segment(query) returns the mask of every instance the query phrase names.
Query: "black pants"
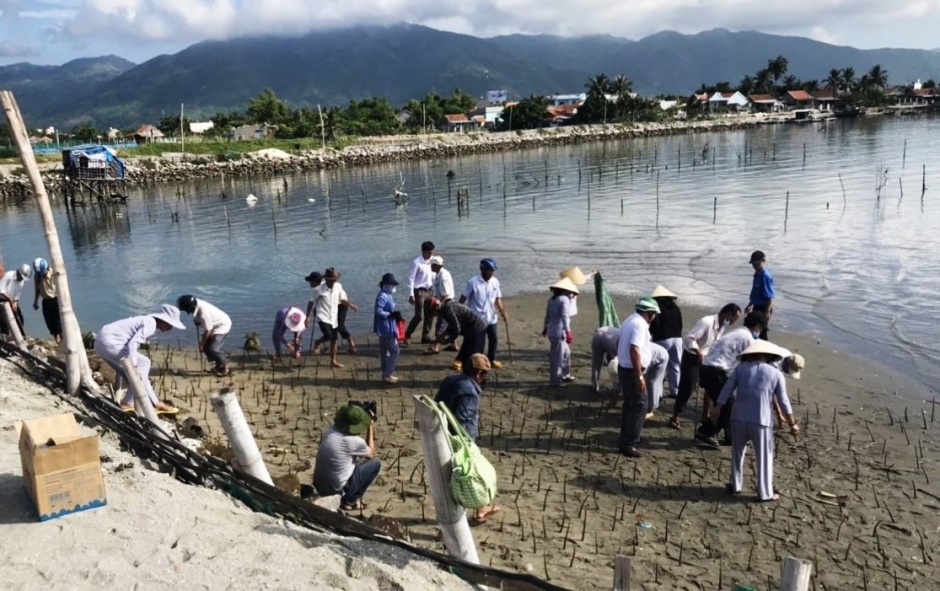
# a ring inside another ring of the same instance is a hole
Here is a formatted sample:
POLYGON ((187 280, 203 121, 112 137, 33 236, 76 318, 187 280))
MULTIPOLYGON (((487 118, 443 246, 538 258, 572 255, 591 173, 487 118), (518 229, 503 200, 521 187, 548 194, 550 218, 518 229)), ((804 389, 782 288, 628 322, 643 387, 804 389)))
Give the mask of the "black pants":
POLYGON ((59 337, 62 333, 62 328, 58 298, 43 298, 41 302, 41 307, 44 320, 47 327, 50 333, 53 337, 59 337))
POLYGON ((420 323, 422 326, 421 339, 423 343, 431 339, 431 332, 433 319, 430 313, 430 304, 432 293, 429 289, 424 288, 414 289, 414 315, 409 324, 406 330, 406 338, 410 338, 420 323))
MULTIPOLYGON (((700 385, 711 400, 713 404, 717 404, 721 391, 728 378, 724 370, 716 367, 708 366, 702 366, 700 372, 700 385)), ((699 431, 704 437, 715 437, 720 431, 724 430, 726 436, 730 438, 730 420, 734 399, 730 397, 727 402, 722 408, 717 423, 713 422, 707 418, 701 424, 699 431)))
POLYGON ((699 381, 700 363, 698 355, 687 351, 683 350, 680 367, 680 378, 677 396, 674 406, 674 415, 678 415, 684 412, 693 393, 699 381))
POLYGON ((498 322, 493 324, 488 325, 485 332, 485 336, 487 347, 487 357, 491 363, 495 360, 495 356, 498 344, 498 329, 499 325, 498 322))
POLYGON ((351 336, 345 325, 349 307, 341 304, 338 308, 337 322, 338 324, 336 330, 341 337, 349 342, 351 336))
MULTIPOLYGON (((23 336, 26 336, 21 308, 17 306, 13 313, 14 318, 18 325, 20 332, 23 336)), ((0 334, 9 335, 11 334, 11 328, 7 325, 4 314, 0 314, 0 334)), ((10 305, 12 311, 12 304, 8 303, 10 305)))
POLYGON ((474 354, 483 352, 485 343, 486 330, 468 334, 462 334, 462 343, 455 359, 460 362, 465 366, 469 361, 470 357, 474 354))

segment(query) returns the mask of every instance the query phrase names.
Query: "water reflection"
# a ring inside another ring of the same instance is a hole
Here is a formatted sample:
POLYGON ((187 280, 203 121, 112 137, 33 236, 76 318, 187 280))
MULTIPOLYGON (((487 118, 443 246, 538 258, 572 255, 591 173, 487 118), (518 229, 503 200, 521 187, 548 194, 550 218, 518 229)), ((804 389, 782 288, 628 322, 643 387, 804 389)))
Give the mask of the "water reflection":
MULTIPOLYGON (((210 179, 133 191, 126 209, 54 210, 61 233, 67 223, 71 239, 65 246, 77 311, 84 324, 95 327, 117 316, 145 311, 184 292, 200 294, 230 311, 239 333, 266 328, 278 306, 304 303, 310 292, 302 278, 312 270, 335 265, 343 274, 343 284, 356 303, 370 305, 380 276, 389 270, 403 276, 423 239, 436 242, 458 284, 473 274, 481 256, 496 256, 505 293, 541 289, 562 267, 602 268, 613 289, 639 294, 662 282, 691 302, 712 306, 746 299, 751 279, 746 256, 757 247, 766 252, 782 293, 775 320, 784 328, 816 331, 824 341, 929 376, 940 374, 940 352, 927 319, 940 313, 934 294, 940 289, 938 214, 929 190, 921 203, 920 186, 940 187, 940 171, 930 168, 940 154, 938 119, 885 119, 638 139, 284 175, 210 179), (457 212, 457 189, 469 192, 468 211, 457 212), (396 207, 394 191, 403 180, 408 203, 396 207), (254 207, 245 202, 249 193, 259 197, 254 207), (879 196, 875 180, 887 178, 879 196)), ((29 260, 45 251, 41 227, 33 208, 6 207, 0 219, 0 238, 6 259, 29 260)), ((372 328, 368 313, 350 317, 350 328, 364 333, 372 328)))

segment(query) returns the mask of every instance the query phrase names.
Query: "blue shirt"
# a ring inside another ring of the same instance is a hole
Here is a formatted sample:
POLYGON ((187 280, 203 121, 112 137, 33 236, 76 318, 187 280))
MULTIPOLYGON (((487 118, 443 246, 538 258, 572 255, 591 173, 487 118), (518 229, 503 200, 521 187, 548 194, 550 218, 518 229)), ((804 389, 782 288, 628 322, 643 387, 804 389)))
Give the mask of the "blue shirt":
POLYGON ((731 415, 732 421, 740 421, 773 428, 772 401, 775 397, 784 415, 792 415, 792 409, 787 395, 784 374, 772 365, 761 362, 745 362, 737 366, 722 389, 717 402, 725 405, 736 389, 737 393, 731 415))
POLYGON ((765 267, 754 273, 752 287, 750 294, 750 303, 755 306, 761 306, 765 304, 770 300, 776 297, 773 277, 770 271, 765 267))
POLYGON ((373 330, 379 338, 398 336, 396 321, 390 317, 390 314, 395 311, 395 304, 392 295, 381 289, 376 298, 375 304, 373 330))
POLYGON ((478 437, 478 416, 480 396, 482 392, 480 385, 469 375, 463 373, 447 377, 443 380, 435 397, 435 402, 443 402, 451 411, 473 440, 476 441, 478 437))

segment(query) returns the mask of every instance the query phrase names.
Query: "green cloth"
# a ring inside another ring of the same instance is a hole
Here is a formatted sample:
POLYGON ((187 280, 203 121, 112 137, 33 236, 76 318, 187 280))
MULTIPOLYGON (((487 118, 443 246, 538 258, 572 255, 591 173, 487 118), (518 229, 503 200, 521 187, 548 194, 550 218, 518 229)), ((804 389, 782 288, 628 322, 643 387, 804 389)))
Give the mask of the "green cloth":
POLYGON ((599 317, 599 327, 603 327, 607 326, 616 327, 620 327, 620 321, 613 301, 604 283, 601 273, 597 270, 594 274, 595 293, 597 302, 599 317))

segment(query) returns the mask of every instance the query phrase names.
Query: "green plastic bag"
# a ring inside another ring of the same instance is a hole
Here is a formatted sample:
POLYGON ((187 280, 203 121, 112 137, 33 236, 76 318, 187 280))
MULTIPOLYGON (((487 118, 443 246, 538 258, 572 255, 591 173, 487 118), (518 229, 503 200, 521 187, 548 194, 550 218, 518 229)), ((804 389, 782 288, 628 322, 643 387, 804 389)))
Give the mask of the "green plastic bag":
POLYGON ((442 401, 437 407, 444 413, 451 428, 448 433, 452 451, 452 471, 450 485, 452 495, 457 502, 465 508, 476 509, 490 505, 497 495, 497 475, 494 467, 482 454, 478 447, 447 406, 442 401))

